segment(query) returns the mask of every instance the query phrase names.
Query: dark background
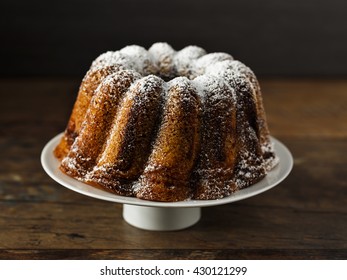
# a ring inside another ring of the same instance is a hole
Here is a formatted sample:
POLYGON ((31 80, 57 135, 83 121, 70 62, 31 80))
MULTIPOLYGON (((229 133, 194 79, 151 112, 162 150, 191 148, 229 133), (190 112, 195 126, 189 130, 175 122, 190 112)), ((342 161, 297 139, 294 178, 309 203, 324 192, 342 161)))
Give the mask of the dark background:
POLYGON ((96 56, 107 50, 116 50, 130 44, 138 44, 148 48, 153 42, 168 41, 176 50, 190 44, 195 44, 205 48, 208 52, 221 51, 228 52, 251 67, 259 76, 296 77, 339 77, 347 75, 347 1, 343 0, 272 0, 258 1, 254 0, 238 1, 223 0, 205 1, 172 0, 162 1, 156 0, 142 1, 138 0, 106 1, 85 0, 77 1, 60 0, 55 2, 41 0, 27 1, 1 1, 0 77, 44 76, 77 77, 82 76, 96 56))

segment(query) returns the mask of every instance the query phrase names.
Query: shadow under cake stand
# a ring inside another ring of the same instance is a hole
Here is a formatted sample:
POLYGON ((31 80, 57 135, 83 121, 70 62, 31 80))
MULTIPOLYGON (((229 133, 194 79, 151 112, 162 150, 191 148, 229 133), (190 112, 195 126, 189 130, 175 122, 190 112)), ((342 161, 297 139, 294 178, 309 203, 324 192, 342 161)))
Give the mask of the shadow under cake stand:
POLYGON ((41 155, 41 162, 44 169, 51 178, 63 186, 84 195, 99 199, 123 204, 123 217, 125 221, 133 226, 143 229, 150 230, 167 231, 184 229, 193 225, 199 221, 201 217, 201 207, 215 206, 230 203, 248 198, 257 195, 270 189, 277 185, 287 177, 291 170, 293 165, 293 159, 291 154, 284 144, 272 137, 271 139, 274 144, 275 152, 279 159, 279 164, 272 170, 268 173, 266 177, 259 182, 247 188, 240 190, 225 198, 214 200, 192 200, 176 202, 159 202, 143 200, 132 197, 126 197, 113 194, 94 187, 74 179, 61 172, 59 168, 60 163, 58 159, 54 156, 53 151, 60 141, 62 134, 59 134, 48 142, 44 148, 41 155))

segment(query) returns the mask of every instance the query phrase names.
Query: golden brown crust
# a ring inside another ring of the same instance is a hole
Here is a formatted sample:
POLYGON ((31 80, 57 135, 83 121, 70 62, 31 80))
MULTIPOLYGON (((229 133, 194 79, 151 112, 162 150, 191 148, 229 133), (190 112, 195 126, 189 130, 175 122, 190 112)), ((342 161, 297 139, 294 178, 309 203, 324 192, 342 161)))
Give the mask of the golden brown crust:
POLYGON ((111 128, 123 95, 128 89, 134 81, 141 77, 134 72, 126 70, 122 70, 108 76, 101 82, 92 98, 84 119, 81 129, 65 159, 62 161, 61 168, 68 175, 76 177, 82 177, 95 166, 97 158, 98 158, 108 135, 106 132, 111 128))
POLYGON ((189 178, 198 154, 200 135, 199 137, 200 121, 200 101, 194 89, 186 78, 176 78, 176 83, 172 82, 172 86, 168 90, 168 96, 164 111, 164 116, 155 142, 153 151, 150 157, 145 170, 139 181, 138 187, 136 191, 136 196, 142 199, 164 201, 177 201, 186 199, 192 195, 189 186, 189 178))
POLYGON ((243 74, 236 72, 229 81, 233 88, 235 89, 237 101, 237 111, 236 115, 237 125, 237 135, 238 133, 237 142, 237 163, 234 172, 235 181, 239 188, 245 188, 255 183, 265 176, 266 174, 264 166, 264 159, 262 155, 262 147, 258 137, 259 133, 259 129, 257 101, 251 83, 243 74))
POLYGON ((103 80, 105 78, 109 75, 117 71, 120 68, 116 66, 106 66, 101 68, 95 68, 88 71, 83 80, 80 87, 77 99, 75 103, 66 129, 63 137, 60 143, 56 148, 54 152, 56 156, 60 159, 64 158, 67 154, 75 139, 79 133, 91 100, 93 96, 96 89, 103 80))
POLYGON ((121 107, 113 123, 113 127, 110 132, 109 139, 105 145, 98 163, 94 170, 90 175, 90 180, 106 187, 111 188, 118 193, 123 192, 123 190, 116 191, 123 185, 119 181, 135 181, 143 171, 146 162, 151 152, 151 143, 153 139, 153 134, 158 124, 160 113, 161 100, 163 89, 163 81, 155 76, 147 76, 136 82, 133 86, 127 93, 122 102, 121 107))
POLYGON ((238 61, 232 61, 231 64, 233 65, 233 69, 246 76, 249 81, 250 85, 251 86, 255 96, 256 102, 255 102, 257 110, 257 122, 259 127, 258 132, 259 139, 261 144, 268 144, 270 141, 269 136, 270 138, 270 135, 266 120, 266 116, 264 107, 263 103, 261 89, 258 80, 255 75, 253 71, 242 63, 238 61))
POLYGON ((194 199, 218 199, 229 195, 235 191, 236 187, 232 180, 238 149, 236 139, 238 138, 236 126, 236 106, 233 89, 227 86, 220 78, 211 76, 201 82, 205 96, 202 108, 201 145, 200 155, 195 169, 193 173, 192 181, 196 188, 194 195, 194 199))

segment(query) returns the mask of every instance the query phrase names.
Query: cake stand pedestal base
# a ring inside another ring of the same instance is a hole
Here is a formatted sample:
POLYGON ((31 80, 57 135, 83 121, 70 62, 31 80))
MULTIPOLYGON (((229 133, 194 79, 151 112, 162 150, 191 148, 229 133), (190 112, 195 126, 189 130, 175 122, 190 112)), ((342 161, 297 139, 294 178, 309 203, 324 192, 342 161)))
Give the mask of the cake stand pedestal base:
POLYGON ((178 208, 156 207, 151 207, 123 204, 123 217, 126 222, 135 227, 142 229, 156 231, 168 231, 179 230, 184 229, 191 226, 195 224, 200 220, 201 214, 201 208, 197 207, 189 208, 178 208))

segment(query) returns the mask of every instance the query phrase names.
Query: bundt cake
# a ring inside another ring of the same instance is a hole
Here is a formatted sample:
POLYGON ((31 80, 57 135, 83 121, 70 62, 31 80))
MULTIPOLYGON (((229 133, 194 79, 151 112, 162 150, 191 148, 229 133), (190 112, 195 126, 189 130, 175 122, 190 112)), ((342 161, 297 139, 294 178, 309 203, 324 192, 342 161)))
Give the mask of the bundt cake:
POLYGON ((134 196, 141 199, 170 202, 191 199, 219 199, 230 195, 237 190, 250 186, 263 178, 277 163, 267 127, 260 88, 256 77, 250 69, 226 53, 214 53, 206 54, 205 50, 196 46, 189 46, 177 52, 168 43, 156 43, 147 50, 137 45, 128 46, 118 51, 104 53, 96 59, 82 81, 76 102, 63 137, 53 153, 61 162, 60 169, 68 175, 76 179, 119 195, 134 196))

